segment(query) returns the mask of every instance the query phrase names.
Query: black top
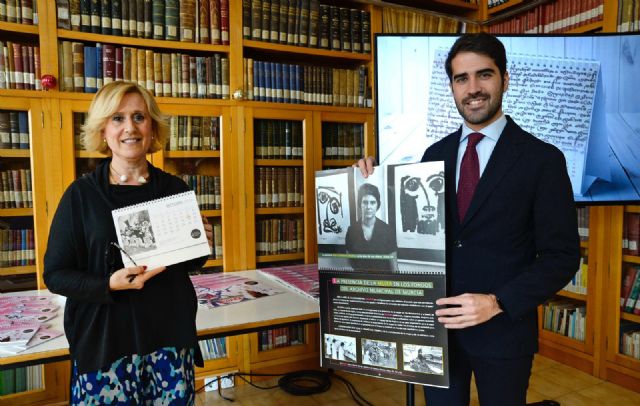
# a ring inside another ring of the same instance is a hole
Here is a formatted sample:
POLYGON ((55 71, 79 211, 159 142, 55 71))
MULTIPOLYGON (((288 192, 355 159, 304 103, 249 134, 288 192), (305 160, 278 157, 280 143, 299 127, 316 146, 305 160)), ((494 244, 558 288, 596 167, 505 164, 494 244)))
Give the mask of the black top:
POLYGON ((95 171, 73 182, 64 193, 52 222, 47 249, 44 260, 44 280, 50 291, 67 297, 64 318, 65 332, 70 345, 71 356, 76 362, 80 373, 95 371, 107 366, 121 357, 133 354, 148 354, 163 347, 192 348, 196 349, 196 363, 202 366, 202 359, 197 342, 195 319, 197 308, 195 292, 187 272, 204 265, 206 257, 170 266, 163 272, 146 282, 142 290, 109 291, 109 277, 112 272, 123 267, 120 255, 107 251, 110 242, 118 242, 110 210, 187 191, 187 185, 180 179, 149 165, 149 183, 139 186, 118 186, 109 184, 109 158, 100 163, 95 171))
MULTIPOLYGON (((395 230, 389 225, 380 219, 376 218, 370 241, 365 239, 362 229, 362 223, 358 221, 347 229, 345 244, 347 252, 357 254, 390 254, 397 251, 397 245, 395 237, 395 230)), ((351 266, 356 270, 394 270, 394 262, 386 259, 362 258, 350 260, 351 266)))

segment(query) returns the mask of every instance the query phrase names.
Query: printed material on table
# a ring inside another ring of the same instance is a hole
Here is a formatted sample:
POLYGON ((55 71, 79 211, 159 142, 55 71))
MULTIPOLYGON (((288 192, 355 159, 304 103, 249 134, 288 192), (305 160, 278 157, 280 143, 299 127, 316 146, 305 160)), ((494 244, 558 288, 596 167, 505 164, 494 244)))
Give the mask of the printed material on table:
POLYGON ((307 297, 317 301, 319 300, 319 285, 318 268, 317 264, 305 264, 303 265, 297 265, 259 269, 258 271, 267 277, 282 284, 295 291, 307 297))
POLYGON ((226 273, 216 273, 212 274, 203 274, 190 276, 194 286, 199 304, 209 308, 214 308, 278 294, 283 293, 282 291, 271 287, 251 279, 226 273))
POLYGON ((0 354, 15 354, 62 335, 64 333, 52 329, 47 325, 41 323, 53 319, 57 314, 58 307, 49 296, 26 296, 0 296, 0 354))
POLYGON ((445 240, 444 163, 440 161, 406 165, 379 166, 366 180, 356 167, 316 172, 316 192, 320 317, 322 347, 321 366, 388 379, 440 387, 449 387, 447 331, 435 316, 435 300, 446 295, 445 240))
POLYGON ((112 212, 119 245, 126 252, 121 252, 122 260, 125 267, 144 265, 151 269, 162 266, 166 266, 209 255, 211 251, 206 236, 195 194, 192 190, 178 194, 114 210, 112 212))

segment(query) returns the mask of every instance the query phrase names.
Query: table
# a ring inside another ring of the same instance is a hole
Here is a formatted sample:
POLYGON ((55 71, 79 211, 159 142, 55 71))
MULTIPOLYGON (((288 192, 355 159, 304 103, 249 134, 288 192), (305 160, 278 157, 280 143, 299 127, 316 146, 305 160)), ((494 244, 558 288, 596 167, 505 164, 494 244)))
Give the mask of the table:
MULTIPOLYGON (((257 331, 266 328, 273 328, 302 322, 307 323, 314 322, 319 319, 319 303, 273 281, 254 270, 233 272, 234 274, 258 281, 283 292, 279 294, 212 309, 198 306, 196 325, 200 339, 238 335, 257 331)), ((69 343, 64 335, 15 355, 0 355, 0 370, 69 359, 69 343)), ((34 290, 30 291, 9 293, 4 295, 37 295, 52 296, 60 306, 57 316, 48 322, 55 330, 64 331, 63 324, 64 305, 67 298, 52 293, 47 290, 34 290)))

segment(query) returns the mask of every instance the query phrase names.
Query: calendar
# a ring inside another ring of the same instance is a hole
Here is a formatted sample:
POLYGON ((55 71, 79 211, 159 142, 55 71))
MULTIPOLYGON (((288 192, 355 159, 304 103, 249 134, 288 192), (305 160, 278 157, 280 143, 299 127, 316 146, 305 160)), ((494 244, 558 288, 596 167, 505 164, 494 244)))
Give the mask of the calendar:
POLYGON ((112 211, 113 218, 124 267, 137 266, 145 266, 149 269, 171 265, 193 259, 210 255, 211 251, 206 236, 196 197, 194 191, 190 191, 118 209, 112 211))

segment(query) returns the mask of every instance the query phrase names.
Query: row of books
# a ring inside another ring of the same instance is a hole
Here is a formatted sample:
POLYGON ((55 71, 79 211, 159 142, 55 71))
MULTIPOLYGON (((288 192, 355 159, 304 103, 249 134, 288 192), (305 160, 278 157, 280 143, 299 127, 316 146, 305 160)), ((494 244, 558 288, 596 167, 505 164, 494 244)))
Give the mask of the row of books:
POLYGON ((382 11, 383 32, 392 33, 461 33, 466 32, 467 24, 451 17, 423 12, 414 12, 409 10, 389 7, 385 7, 382 11))
POLYGON ((619 351, 623 354, 636 359, 640 359, 640 324, 635 323, 625 320, 621 320, 620 327, 620 346, 619 351))
POLYGON ((37 25, 39 18, 37 3, 37 0, 7 0, 0 2, 0 21, 4 22, 17 23, 27 25, 37 25))
POLYGON ((571 281, 569 281, 563 290, 575 293, 586 295, 588 286, 588 257, 585 252, 585 255, 582 255, 580 259, 580 264, 578 270, 574 275, 571 281))
POLYGON ((618 20, 617 31, 620 32, 631 32, 640 30, 640 0, 618 0, 618 15, 617 22, 618 20))
POLYGON ((218 260, 223 258, 223 250, 222 227, 221 218, 209 218, 209 222, 213 227, 213 245, 211 257, 209 258, 218 260))
POLYGON ((248 57, 245 61, 245 95, 248 100, 252 100, 279 103, 310 104, 331 105, 349 107, 371 107, 371 89, 369 85, 368 71, 365 65, 361 66, 357 69, 341 69, 329 67, 262 61, 254 60, 248 57))
POLYGON ((303 130, 301 121, 281 120, 255 119, 254 126, 255 159, 303 159, 303 130))
POLYGON ((229 43, 229 0, 68 0, 56 0, 57 10, 57 28, 110 35, 133 37, 150 39, 225 45, 229 43))
POLYGON ((581 241, 588 241, 589 235, 589 207, 582 207, 577 209, 577 213, 578 231, 581 241))
POLYGON ((303 206, 304 199, 303 192, 303 167, 256 167, 255 174, 255 203, 256 207, 264 208, 277 207, 299 207, 303 206))
POLYGON ((0 171, 0 208, 29 208, 33 207, 31 169, 9 169, 11 170, 0 171))
POLYGON ((297 324, 289 326, 263 330, 258 333, 258 345, 260 351, 266 351, 272 349, 297 345, 301 345, 305 343, 305 328, 304 324, 297 324))
POLYGON ((620 299, 620 307, 622 312, 631 313, 640 315, 640 265, 627 263, 623 263, 620 299))
POLYGON ((243 38, 299 46, 362 53, 371 53, 371 44, 370 14, 368 11, 322 4, 317 0, 243 0, 243 38))
POLYGON ((103 85, 115 80, 134 81, 156 96, 167 97, 229 99, 229 59, 222 54, 216 53, 209 56, 194 56, 177 53, 159 53, 152 50, 127 47, 117 47, 113 45, 97 43, 95 47, 78 42, 62 41, 59 48, 60 56, 60 64, 61 90, 90 93, 94 93, 103 85))
POLYGON ((28 391, 41 389, 44 387, 43 380, 43 373, 42 365, 34 365, 36 366, 19 367, 0 371, 0 396, 8 395, 28 391))
POLYGON ((25 44, 21 44, 9 41, 4 42, 0 41, 0 89, 14 89, 37 90, 42 90, 41 79, 41 63, 39 47, 25 44))
POLYGON ((552 299, 543 305, 543 329, 580 341, 584 341, 585 335, 586 308, 584 304, 567 299, 552 299))
POLYGON ((623 255, 633 255, 637 256, 640 255, 640 251, 639 247, 640 241, 640 213, 625 212, 624 216, 623 225, 622 248, 623 255))
POLYGON ((322 122, 322 129, 323 159, 356 159, 361 158, 364 150, 364 124, 358 124, 342 123, 322 122))
POLYGON ((564 0, 555 0, 541 5, 505 21, 493 24, 489 28, 489 32, 494 34, 507 33, 524 33, 528 34, 545 33, 556 33, 569 31, 578 27, 602 21, 604 13, 604 0, 588 0, 584 1, 564 0))
POLYGON ((256 249, 257 255, 271 255, 291 253, 304 252, 304 220, 301 216, 294 218, 264 218, 256 220, 256 249))
POLYGON ((33 229, 4 229, 0 231, 0 267, 9 267, 35 265, 35 251, 34 234, 33 229))
POLYGON ((196 197, 200 210, 221 210, 221 180, 220 176, 197 175, 185 174, 179 174, 178 176, 196 193, 196 197))
POLYGON ((227 357, 226 338, 215 338, 204 340, 199 340, 199 346, 203 356, 203 360, 221 359, 227 357))
POLYGON ((28 113, 25 111, 5 110, 0 110, 0 149, 30 149, 30 144, 28 113))
POLYGON ((495 7, 509 2, 509 0, 488 0, 487 5, 488 9, 490 9, 495 7))
POLYGON ((167 148, 168 151, 183 151, 206 150, 219 150, 221 130, 219 117, 203 116, 169 116, 169 138, 167 148))

